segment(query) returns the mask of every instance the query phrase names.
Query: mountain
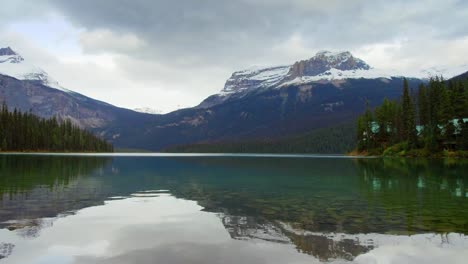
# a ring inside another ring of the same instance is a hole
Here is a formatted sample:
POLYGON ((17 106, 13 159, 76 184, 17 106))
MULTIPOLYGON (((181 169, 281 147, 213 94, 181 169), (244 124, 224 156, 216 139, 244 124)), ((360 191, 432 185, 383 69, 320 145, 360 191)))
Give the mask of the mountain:
POLYGON ((31 64, 18 54, 9 47, 4 48, 0 48, 0 74, 2 74, 10 76, 20 80, 25 80, 36 81, 46 86, 58 89, 64 91, 68 91, 59 85, 58 82, 51 78, 45 71, 38 67, 31 64))
MULTIPOLYGON (((227 81, 223 89, 217 94, 210 96, 197 106, 199 108, 207 108, 231 100, 241 98, 254 91, 259 91, 296 85, 300 85, 319 82, 324 83, 331 82, 337 84, 345 82, 344 80, 351 79, 388 79, 401 78, 405 75, 395 70, 380 70, 372 67, 362 60, 353 56, 350 52, 346 51, 339 52, 321 51, 309 59, 296 62, 288 66, 264 67, 266 68, 257 67, 235 72, 232 75, 227 81)), ((420 79, 429 76, 431 72, 439 73, 433 69, 430 71, 422 71, 411 78, 420 79)))
MULTIPOLYGON (((460 74, 452 78, 454 80, 466 80, 464 81, 468 80, 468 70, 467 72, 460 74)), ((468 69, 468 66, 467 67, 468 69)))
POLYGON ((324 79, 331 79, 333 72, 368 71, 372 68, 362 60, 354 57, 350 52, 339 52, 335 53, 327 51, 320 51, 313 57, 308 60, 300 61, 293 64, 290 69, 288 76, 288 80, 295 80, 299 78, 317 76, 321 79, 320 77, 324 77, 324 79))
MULTIPOLYGON (((298 144, 311 138, 323 138, 324 132, 318 129, 335 127, 351 123, 364 109, 367 101, 371 107, 380 105, 384 98, 394 99, 401 96, 403 76, 409 77, 409 86, 414 89, 422 82, 427 74, 422 72, 411 77, 394 71, 385 71, 374 68, 348 52, 334 52, 322 51, 309 59, 296 62, 288 66, 257 67, 233 73, 220 92, 207 98, 196 107, 178 110, 167 114, 148 114, 117 107, 60 87, 46 73, 28 65, 24 59, 10 48, 3 48, 0 54, 0 101, 5 100, 12 107, 17 107, 24 111, 30 111, 42 117, 58 116, 63 119, 67 118, 109 140, 117 148, 143 149, 157 151, 182 145, 207 144, 229 142, 256 141, 279 142, 287 147, 284 139, 295 137, 298 144), (43 73, 48 78, 33 78, 31 73, 43 73), (301 137, 306 134, 315 136, 301 137)), ((319 149, 333 149, 322 144, 319 149)), ((308 149, 318 149, 309 145, 308 149)), ((335 144, 330 141, 325 144, 335 144)))
POLYGON ((122 126, 127 125, 131 126, 141 122, 145 122, 152 118, 152 115, 145 114, 122 108, 117 107, 91 98, 64 88, 61 86, 43 70, 27 62, 24 58, 9 47, 0 49, 0 102, 5 101, 10 109, 16 108, 24 112, 30 111, 34 114, 44 118, 50 118, 54 116, 61 120, 69 119, 75 124, 81 127, 95 132, 109 139, 118 135, 105 134, 107 128, 117 125, 122 126))
MULTIPOLYGON (((406 75, 396 70, 383 70, 374 68, 348 52, 337 52, 321 51, 310 59, 296 62, 290 66, 260 67, 234 72, 226 82, 224 88, 217 94, 210 96, 195 108, 176 112, 165 115, 163 119, 168 124, 155 126, 147 132, 164 141, 149 141, 148 146, 155 149, 167 148, 172 149, 185 149, 176 145, 188 145, 188 149, 213 149, 219 146, 236 144, 233 149, 239 147, 252 149, 253 142, 263 142, 286 145, 285 140, 293 137, 314 138, 306 134, 317 130, 317 134, 323 134, 317 129, 339 127, 353 121, 357 115, 363 112, 367 101, 371 107, 380 105, 384 98, 395 99, 401 96, 403 78, 408 78, 411 89, 416 89, 421 82, 426 82, 429 77, 444 72, 451 72, 446 70, 429 69, 406 75)), ((322 145, 322 149, 333 149, 322 145)), ((312 146, 308 149, 318 149, 312 146)))
MULTIPOLYGON (((312 58, 294 63, 290 66, 278 66, 261 68, 257 67, 233 73, 219 93, 209 97, 196 107, 177 111, 163 115, 152 124, 146 124, 139 128, 141 132, 132 132, 141 136, 130 139, 122 137, 115 140, 116 145, 130 144, 139 148, 144 147, 154 150, 159 150, 182 145, 205 144, 247 141, 270 141, 309 133, 317 129, 336 126, 353 121, 364 109, 367 100, 371 106, 378 106, 385 97, 396 98, 401 96, 403 77, 393 72, 386 72, 372 68, 362 60, 355 57, 350 52, 319 52, 312 58)), ((410 78, 408 83, 415 88, 422 80, 418 78, 410 78)), ((109 133, 124 135, 128 132, 116 129, 109 133)))

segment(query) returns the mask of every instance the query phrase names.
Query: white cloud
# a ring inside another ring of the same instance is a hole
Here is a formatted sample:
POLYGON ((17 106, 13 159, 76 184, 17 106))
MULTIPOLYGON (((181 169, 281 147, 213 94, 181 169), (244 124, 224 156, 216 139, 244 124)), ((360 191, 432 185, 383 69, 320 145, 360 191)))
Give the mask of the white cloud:
POLYGON ((88 53, 112 52, 123 53, 130 53, 136 50, 145 46, 146 44, 143 40, 137 37, 136 35, 129 33, 118 34, 107 29, 96 29, 98 30, 88 31, 82 32, 80 36, 80 44, 84 51, 88 53))

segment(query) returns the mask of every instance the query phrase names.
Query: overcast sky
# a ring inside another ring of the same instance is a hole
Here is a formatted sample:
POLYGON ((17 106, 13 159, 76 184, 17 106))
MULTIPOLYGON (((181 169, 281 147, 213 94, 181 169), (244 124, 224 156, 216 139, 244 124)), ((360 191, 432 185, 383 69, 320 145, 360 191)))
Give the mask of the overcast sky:
POLYGON ((232 72, 255 65, 288 65, 297 60, 310 58, 319 50, 348 50, 374 67, 386 69, 395 68, 411 71, 434 66, 450 67, 468 63, 468 0, 420 0, 366 1, 362 0, 346 1, 330 0, 326 1, 304 0, 84 0, 76 1, 54 0, 2 0, 0 11, 0 46, 10 46, 28 60, 44 69, 64 87, 116 105, 130 108, 149 107, 166 112, 183 107, 194 106, 208 96, 221 90, 232 72))

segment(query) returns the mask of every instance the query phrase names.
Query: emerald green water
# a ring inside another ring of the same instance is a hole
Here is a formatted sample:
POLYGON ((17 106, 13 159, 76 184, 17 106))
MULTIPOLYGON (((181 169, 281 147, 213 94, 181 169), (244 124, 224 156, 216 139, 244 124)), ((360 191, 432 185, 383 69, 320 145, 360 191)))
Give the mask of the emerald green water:
MULTIPOLYGON (((98 210, 90 219, 97 225, 112 225, 118 217, 96 217, 100 210, 120 207, 118 220, 126 217, 145 218, 152 227, 160 227, 161 223, 147 218, 169 219, 164 210, 159 210, 154 217, 151 207, 126 215, 126 202, 141 199, 156 206, 171 205, 167 211, 187 212, 173 204, 189 202, 194 214, 188 222, 204 224, 215 222, 216 228, 197 228, 212 236, 229 236, 229 239, 246 243, 251 240, 272 243, 286 252, 292 248, 291 256, 282 261, 300 262, 304 256, 312 257, 303 261, 356 260, 382 245, 389 239, 401 241, 429 234, 442 242, 450 234, 456 234, 461 242, 456 243, 459 254, 466 256, 468 244, 468 160, 390 159, 371 158, 361 159, 334 157, 171 156, 94 156, 0 155, 0 232, 0 258, 3 244, 3 260, 19 263, 15 260, 25 242, 17 237, 26 237, 33 240, 45 240, 41 245, 45 247, 64 243, 59 237, 51 238, 41 234, 54 231, 54 224, 44 224, 44 219, 52 223, 65 223, 78 230, 90 228, 72 220, 88 210, 98 210), (342 239, 334 238, 339 233, 342 239)), ((135 254, 147 246, 132 249, 123 259, 113 259, 113 263, 146 262, 139 257, 150 253, 135 254)), ((125 222, 125 232, 136 235, 138 226, 133 219, 125 222)), ((118 254, 109 250, 102 259, 82 263, 103 263, 118 254)), ((161 239, 190 233, 186 230, 160 235, 161 239)), ((176 260, 154 249, 150 256, 176 260)), ((255 259, 268 259, 267 253, 255 250, 255 259)), ((178 221, 164 221, 173 228, 178 221)), ((209 259, 201 257, 201 262, 216 263, 209 259)), ((80 263, 77 257, 65 263, 80 263)), ((229 263, 227 255, 219 258, 229 263)), ((47 250, 38 255, 48 256, 47 250)))

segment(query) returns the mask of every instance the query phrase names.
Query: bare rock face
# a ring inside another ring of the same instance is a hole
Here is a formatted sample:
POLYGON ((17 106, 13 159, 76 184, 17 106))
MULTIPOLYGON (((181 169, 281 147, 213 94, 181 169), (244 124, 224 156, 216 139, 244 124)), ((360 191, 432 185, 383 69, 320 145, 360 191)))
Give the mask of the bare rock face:
MULTIPOLYGON (((205 108, 220 104, 229 100, 237 99, 241 98, 254 91, 258 91, 263 89, 279 87, 286 82, 293 80, 297 77, 311 77, 329 74, 326 72, 332 69, 343 71, 368 70, 372 68, 362 60, 355 57, 348 51, 339 52, 321 51, 309 59, 296 62, 292 65, 260 68, 253 68, 234 72, 226 82, 224 87, 220 93, 210 96, 200 104, 197 108, 205 108)), ((326 79, 326 75, 317 79, 323 78, 326 79)))
POLYGON ((17 55, 10 47, 5 47, 7 48, 0 48, 0 56, 4 56, 17 55))
POLYGON ((24 58, 9 47, 4 48, 0 48, 0 102, 6 102, 10 109, 16 108, 24 112, 30 111, 39 116, 45 118, 55 117, 59 120, 64 120, 68 119, 78 126, 89 129, 104 127, 115 119, 110 105, 100 102, 63 88, 44 71, 24 60, 24 58))
POLYGON ((227 80, 225 85, 222 91, 226 93, 236 92, 244 90, 249 90, 264 87, 269 87, 279 83, 285 76, 288 72, 291 66, 277 66, 274 67, 255 69, 240 71, 233 73, 231 77, 227 80))
POLYGON ((0 102, 6 102, 10 109, 16 108, 24 112, 30 111, 39 116, 46 118, 56 117, 60 120, 70 119, 74 123, 84 128, 97 128, 105 126, 115 118, 107 109, 111 106, 76 93, 69 93, 45 86, 39 81, 23 81, 0 74, 0 102))
POLYGON ((307 60, 299 61, 293 64, 288 74, 288 79, 291 80, 297 77, 304 76, 315 76, 323 73, 331 69, 335 69, 343 71, 362 70, 369 70, 370 66, 360 59, 354 57, 351 53, 346 51, 342 52, 335 53, 327 51, 320 51, 313 57, 307 60))
POLYGON ((11 49, 10 47, 5 47, 7 48, 0 48, 0 63, 21 63, 25 59, 11 49))
POLYGON ((234 72, 226 82, 224 87, 219 94, 216 94, 203 101, 197 108, 207 108, 224 102, 233 99, 240 98, 253 91, 256 91, 260 89, 272 87, 280 83, 285 77, 290 70, 290 66, 275 66, 277 67, 255 68, 234 72))

